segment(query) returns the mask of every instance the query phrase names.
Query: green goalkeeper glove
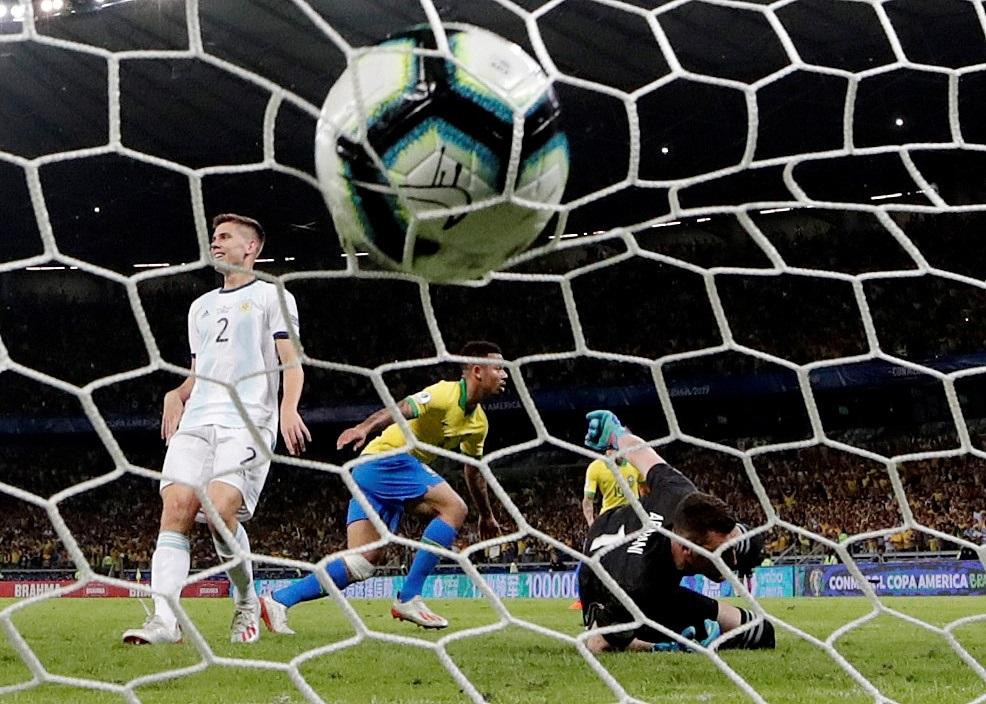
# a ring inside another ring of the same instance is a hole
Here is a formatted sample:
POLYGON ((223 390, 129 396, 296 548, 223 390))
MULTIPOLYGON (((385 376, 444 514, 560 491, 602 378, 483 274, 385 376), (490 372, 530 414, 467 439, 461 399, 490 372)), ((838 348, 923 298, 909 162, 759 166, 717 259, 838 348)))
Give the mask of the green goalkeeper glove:
MULTIPOLYGON (((697 640, 697 632, 694 626, 690 626, 686 628, 681 632, 681 636, 686 640, 693 641, 707 649, 711 643, 721 634, 721 629, 717 621, 711 619, 707 619, 703 622, 706 633, 706 637, 701 640, 697 640)), ((652 644, 652 652, 694 652, 694 649, 677 641, 670 641, 666 642, 652 644)))
POLYGON ((587 413, 588 426, 584 441, 585 446, 600 452, 610 448, 617 448, 617 439, 629 432, 622 424, 615 414, 607 410, 595 410, 587 413))

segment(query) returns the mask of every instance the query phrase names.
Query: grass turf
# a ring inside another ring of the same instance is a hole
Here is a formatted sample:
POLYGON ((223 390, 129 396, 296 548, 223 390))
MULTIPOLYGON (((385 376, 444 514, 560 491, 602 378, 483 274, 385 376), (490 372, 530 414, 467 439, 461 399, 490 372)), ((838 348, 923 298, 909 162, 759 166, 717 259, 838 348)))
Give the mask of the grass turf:
MULTIPOLYGON (((6 614, 49 674, 120 684, 165 671, 193 667, 187 674, 164 681, 134 683, 134 693, 144 703, 298 704, 307 700, 288 672, 246 667, 229 658, 288 663, 305 652, 353 639, 356 633, 337 604, 329 600, 302 605, 290 611, 297 637, 277 637, 265 632, 258 643, 245 646, 227 642, 231 603, 225 600, 186 600, 184 604, 218 663, 210 664, 191 638, 179 645, 134 647, 120 642, 121 631, 140 623, 145 615, 135 599, 52 599, 6 614)), ((317 653, 297 663, 299 673, 315 693, 327 702, 399 704, 470 701, 434 651, 420 644, 499 622, 497 613, 485 601, 433 600, 430 605, 453 622, 444 632, 428 632, 391 620, 386 601, 351 601, 371 631, 415 639, 401 646, 370 637, 335 652, 317 653)), ((517 624, 445 643, 445 652, 485 699, 495 703, 557 703, 588 704, 618 701, 620 697, 570 644, 517 624)), ((986 695, 986 682, 947 645, 946 638, 894 615, 882 614, 835 640, 835 649, 888 699, 903 704, 959 704, 986 695)), ((724 662, 768 702, 780 704, 860 703, 875 701, 875 695, 856 682, 825 649, 780 629, 776 651, 723 652, 724 662)), ((648 702, 721 704, 755 701, 707 657, 696 654, 606 654, 598 660, 631 696, 648 702)), ((823 641, 837 629, 873 610, 865 599, 764 599, 761 604, 771 614, 823 641)), ((986 614, 986 598, 884 598, 885 606, 940 628, 966 616, 986 614)), ((10 704, 125 702, 123 694, 47 682, 1 697, 10 704)), ((563 601, 504 600, 513 617, 573 636, 580 632, 580 616, 563 601)), ((0 687, 31 681, 33 674, 14 646, 9 633, 0 643, 0 687)), ((986 662, 986 621, 977 621, 956 627, 953 634, 977 662, 986 662)), ((13 605, 15 600, 0 600, 0 609, 13 605)))

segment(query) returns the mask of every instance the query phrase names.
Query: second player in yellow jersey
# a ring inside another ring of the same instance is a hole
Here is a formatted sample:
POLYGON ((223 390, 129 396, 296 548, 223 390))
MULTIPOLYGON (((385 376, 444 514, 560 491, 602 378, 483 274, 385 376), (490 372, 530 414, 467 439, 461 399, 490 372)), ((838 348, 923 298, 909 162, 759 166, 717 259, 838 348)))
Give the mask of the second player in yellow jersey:
MULTIPOLYGON (((586 471, 582 505, 584 517, 591 526, 595 518, 594 509, 595 497, 602 496, 601 514, 613 508, 630 502, 611 470, 603 460, 595 460, 588 467, 586 471)), ((634 497, 639 496, 643 478, 641 472, 633 465, 625 460, 617 460, 617 465, 631 492, 634 497)))

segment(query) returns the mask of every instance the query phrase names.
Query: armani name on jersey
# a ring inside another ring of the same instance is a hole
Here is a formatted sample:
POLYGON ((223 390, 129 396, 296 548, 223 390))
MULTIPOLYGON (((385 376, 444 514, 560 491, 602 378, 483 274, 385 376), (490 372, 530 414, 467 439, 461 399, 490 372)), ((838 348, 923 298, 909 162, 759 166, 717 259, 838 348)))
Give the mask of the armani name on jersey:
MULTIPOLYGON (((602 556, 601 564, 607 571, 628 593, 661 591, 662 587, 671 588, 679 584, 682 574, 675 567, 671 556, 670 539, 658 532, 657 527, 662 526, 668 530, 676 507, 684 497, 696 491, 695 485, 682 474, 666 464, 658 464, 648 471, 646 480, 650 490, 640 501, 648 516, 648 526, 630 542, 625 538, 642 527, 641 521, 632 505, 621 506, 602 514, 591 526, 586 542, 586 551, 590 556, 615 543, 623 543, 602 556)), ((609 593, 592 570, 583 568, 580 572, 580 585, 583 601, 602 598, 609 593)))

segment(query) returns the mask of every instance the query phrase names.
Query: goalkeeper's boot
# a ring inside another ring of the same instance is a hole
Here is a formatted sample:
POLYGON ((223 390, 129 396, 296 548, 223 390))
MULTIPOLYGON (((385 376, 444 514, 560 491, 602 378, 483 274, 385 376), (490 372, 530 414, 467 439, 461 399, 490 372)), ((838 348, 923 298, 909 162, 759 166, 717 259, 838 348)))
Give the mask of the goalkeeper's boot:
POLYGON ((248 605, 237 605, 231 625, 230 632, 230 641, 234 643, 254 643, 260 638, 260 614, 261 608, 258 601, 248 605))
POLYGON ((440 629, 445 628, 450 624, 447 620, 430 610, 420 596, 416 596, 406 602, 395 601, 392 606, 391 613, 392 617, 404 621, 409 621, 427 629, 440 629))
POLYGON ((295 631, 288 626, 287 617, 287 607, 281 604, 271 597, 267 596, 261 596, 259 600, 260 602, 260 615, 268 629, 274 633, 285 635, 294 635, 295 631))
POLYGON ((142 627, 125 631, 122 637, 124 643, 139 645, 169 643, 179 643, 182 639, 181 629, 177 624, 169 628, 162 618, 157 615, 150 615, 145 621, 142 627))

